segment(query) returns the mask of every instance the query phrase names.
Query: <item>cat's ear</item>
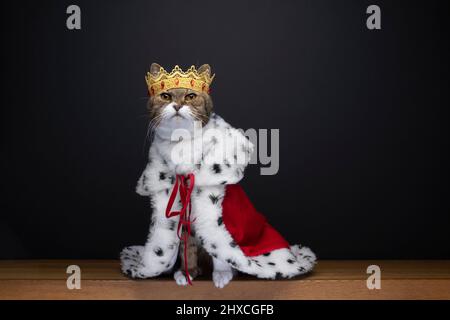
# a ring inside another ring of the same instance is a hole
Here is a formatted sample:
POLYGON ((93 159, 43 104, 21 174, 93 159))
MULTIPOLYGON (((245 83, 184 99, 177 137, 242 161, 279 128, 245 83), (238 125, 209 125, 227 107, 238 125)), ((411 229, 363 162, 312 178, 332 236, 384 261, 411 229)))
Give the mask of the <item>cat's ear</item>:
POLYGON ((204 64, 198 68, 197 71, 200 74, 206 71, 207 71, 208 74, 211 75, 211 69, 209 65, 210 64, 204 64))
POLYGON ((159 74, 161 67, 158 63, 152 63, 150 67, 150 71, 149 71, 151 75, 156 76, 159 74))

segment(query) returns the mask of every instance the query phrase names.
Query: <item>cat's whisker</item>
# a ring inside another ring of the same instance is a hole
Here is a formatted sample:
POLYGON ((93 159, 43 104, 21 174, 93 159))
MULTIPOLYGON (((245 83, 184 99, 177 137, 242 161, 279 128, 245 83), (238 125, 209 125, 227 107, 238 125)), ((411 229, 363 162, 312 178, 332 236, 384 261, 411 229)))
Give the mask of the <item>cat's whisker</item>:
MULTIPOLYGON (((153 131, 159 123, 162 118, 162 115, 158 115, 156 116, 152 119, 151 120, 149 123, 150 131, 153 131)), ((148 133, 147 134, 148 136, 148 133)))
POLYGON ((194 117, 198 117, 200 115, 196 110, 190 109, 189 112, 190 115, 194 117))
POLYGON ((148 140, 149 135, 150 121, 149 124, 147 126, 147 132, 144 139, 142 147, 142 150, 143 154, 144 154, 146 146, 147 138, 148 140))
POLYGON ((149 139, 150 140, 151 135, 156 128, 162 118, 162 114, 156 116, 150 120, 147 126, 147 130, 146 135, 144 139, 143 148, 143 152, 145 151, 146 143, 149 139))
POLYGON ((201 114, 196 112, 197 111, 191 110, 190 109, 190 114, 194 119, 195 121, 199 121, 203 122, 203 120, 201 114))

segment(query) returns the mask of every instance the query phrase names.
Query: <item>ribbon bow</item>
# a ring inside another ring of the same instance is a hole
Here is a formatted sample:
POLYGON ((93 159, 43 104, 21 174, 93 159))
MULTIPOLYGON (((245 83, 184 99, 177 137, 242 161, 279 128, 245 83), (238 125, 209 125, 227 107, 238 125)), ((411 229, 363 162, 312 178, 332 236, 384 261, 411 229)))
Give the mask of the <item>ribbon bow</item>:
POLYGON ((195 221, 190 220, 191 210, 191 194, 194 187, 195 181, 195 176, 191 173, 186 177, 182 175, 176 175, 176 179, 175 184, 172 190, 166 209, 166 217, 169 218, 180 215, 180 217, 177 229, 177 234, 180 240, 184 241, 184 259, 185 273, 188 283, 192 285, 189 274, 188 270, 187 253, 188 239, 191 234, 191 223, 195 221), (171 211, 174 201, 179 191, 182 207, 180 211, 171 211))

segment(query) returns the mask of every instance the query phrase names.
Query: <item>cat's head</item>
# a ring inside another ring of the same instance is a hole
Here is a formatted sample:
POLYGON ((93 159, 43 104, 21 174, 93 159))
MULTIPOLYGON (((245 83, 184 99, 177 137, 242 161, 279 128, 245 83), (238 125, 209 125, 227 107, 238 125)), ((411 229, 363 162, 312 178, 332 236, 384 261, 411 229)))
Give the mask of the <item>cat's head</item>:
MULTIPOLYGON (((162 91, 155 95, 150 96, 148 103, 148 107, 152 129, 166 136, 172 131, 180 128, 191 129, 195 121, 199 121, 204 125, 208 123, 213 107, 213 103, 210 95, 206 92, 183 88, 173 88, 162 91)), ((159 64, 153 63, 150 68, 150 74, 157 76, 161 68, 159 64)), ((206 64, 197 69, 198 73, 202 73, 206 71, 211 74, 210 66, 206 64)))

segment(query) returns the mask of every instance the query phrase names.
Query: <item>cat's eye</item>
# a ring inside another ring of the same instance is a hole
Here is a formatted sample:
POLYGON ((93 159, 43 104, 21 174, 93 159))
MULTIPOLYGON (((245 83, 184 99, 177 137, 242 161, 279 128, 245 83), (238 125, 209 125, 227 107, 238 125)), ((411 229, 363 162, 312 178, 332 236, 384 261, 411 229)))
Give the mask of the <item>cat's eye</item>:
POLYGON ((167 101, 171 100, 171 95, 167 93, 161 93, 160 96, 162 99, 167 101))
POLYGON ((195 93, 189 93, 191 94, 187 94, 185 97, 185 100, 188 101, 195 99, 197 96, 195 93))

